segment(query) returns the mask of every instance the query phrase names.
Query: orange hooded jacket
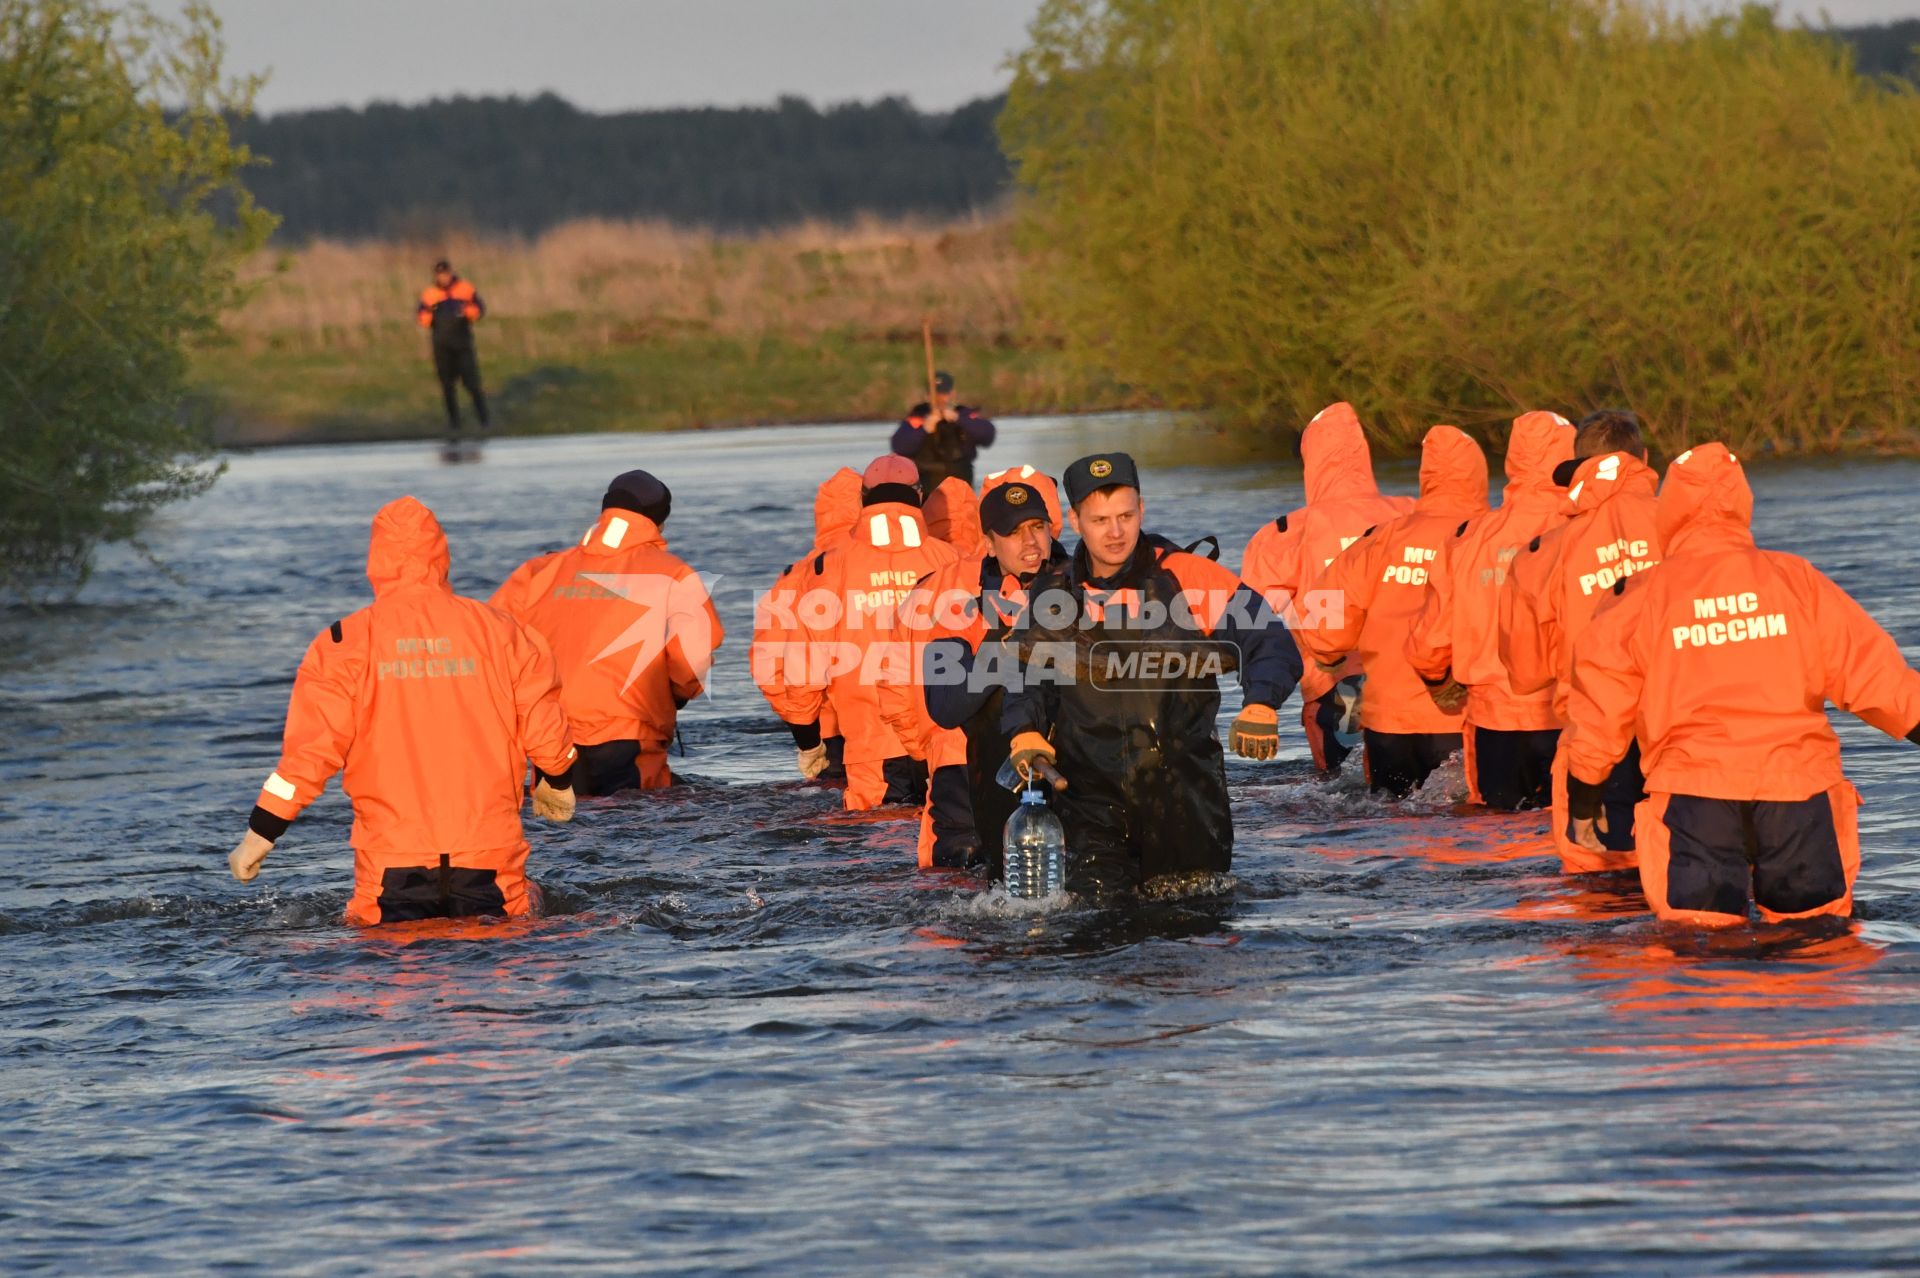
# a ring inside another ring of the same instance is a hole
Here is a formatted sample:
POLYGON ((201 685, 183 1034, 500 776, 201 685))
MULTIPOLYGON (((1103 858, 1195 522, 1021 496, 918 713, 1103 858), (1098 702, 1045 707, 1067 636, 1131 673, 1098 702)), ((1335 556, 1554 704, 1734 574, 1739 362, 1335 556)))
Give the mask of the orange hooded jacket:
POLYGON ((1360 540, 1339 553, 1310 589, 1331 592, 1321 624, 1304 626, 1294 634, 1304 653, 1326 669, 1351 652, 1359 655, 1368 677, 1360 708, 1363 728, 1393 734, 1447 734, 1461 731, 1462 715, 1442 712, 1405 655, 1407 633, 1424 600, 1430 573, 1445 543, 1465 521, 1488 510, 1488 471, 1484 453, 1473 439, 1453 426, 1432 427, 1423 438, 1419 496, 1414 510, 1368 531, 1360 540))
POLYGON ((1464 722, 1474 727, 1500 731, 1535 731, 1558 727, 1550 692, 1538 689, 1523 694, 1513 689, 1499 654, 1499 602, 1511 563, 1526 543, 1564 522, 1574 510, 1565 492, 1552 481, 1555 468, 1572 457, 1575 431, 1565 418, 1551 412, 1529 412, 1513 422, 1505 463, 1507 482, 1500 507, 1471 521, 1457 536, 1446 539, 1429 579, 1428 593, 1407 637, 1406 656, 1414 671, 1430 684, 1444 683, 1449 674, 1468 689, 1464 722))
POLYGON ((1516 557, 1501 597, 1500 656, 1516 693, 1551 690, 1555 724, 1566 724, 1574 646, 1603 602, 1612 599, 1615 582, 1659 563, 1660 545, 1654 526, 1658 476, 1647 463, 1628 453, 1616 452, 1583 459, 1567 491, 1573 516, 1566 524, 1542 534, 1516 557))
MULTIPOLYGON (((752 676, 776 714, 787 720, 783 707, 789 700, 785 663, 781 658, 790 643, 804 642, 792 606, 804 589, 814 556, 847 537, 859 513, 862 487, 860 473, 843 466, 818 487, 814 503, 814 539, 811 549, 780 576, 769 591, 757 601, 755 625, 750 649, 752 676)), ((822 707, 820 723, 823 736, 831 737, 840 735, 831 703, 822 707)))
POLYGON ((434 866, 444 854, 455 869, 493 871, 508 915, 529 911, 524 869, 528 848, 520 818, 528 759, 549 776, 566 773, 575 761, 553 660, 541 638, 501 611, 451 591, 447 539, 431 511, 410 496, 384 506, 373 521, 367 568, 376 601, 334 624, 310 643, 294 682, 280 760, 258 796, 258 806, 287 821, 298 817, 337 771, 354 808, 355 890, 347 910, 350 922, 376 925, 384 876, 388 870, 434 866))
MULTIPOLYGON (((1364 429, 1350 403, 1337 402, 1318 413, 1303 430, 1300 446, 1306 504, 1258 530, 1244 550, 1242 580, 1262 594, 1296 632, 1304 624, 1295 599, 1310 587, 1337 555, 1371 528, 1414 510, 1414 498, 1380 494, 1364 429)), ((1340 672, 1330 673, 1309 665, 1299 689, 1303 705, 1323 696, 1341 678, 1363 672, 1360 660, 1350 656, 1340 672)))
POLYGON ((1723 444, 1700 445, 1674 459, 1658 498, 1656 534, 1666 554, 1658 570, 1626 578, 1575 645, 1568 754, 1570 775, 1587 784, 1600 784, 1638 736, 1648 792, 1733 800, 1801 801, 1843 783, 1839 744, 1825 713, 1828 700, 1892 736, 1906 736, 1920 724, 1920 680, 1893 640, 1855 601, 1803 558, 1756 547, 1750 530, 1753 496, 1737 459, 1723 444))
POLYGON ((1008 468, 988 474, 981 485, 979 496, 982 500, 990 490, 1005 484, 1019 481, 1039 491, 1046 506, 1053 536, 1059 538, 1063 529, 1063 517, 1057 485, 1051 477, 1028 464, 1008 468))
POLYGON ((979 501, 972 488, 966 481, 954 476, 948 476, 926 497, 923 513, 926 525, 933 536, 949 545, 963 558, 981 553, 984 546, 984 535, 979 516, 979 501))
POLYGON ((489 601, 540 633, 552 650, 561 675, 563 702, 575 742, 584 746, 623 740, 639 740, 644 753, 662 753, 674 734, 678 708, 699 695, 725 631, 697 573, 669 551, 660 529, 650 518, 630 510, 609 507, 573 548, 530 558, 503 583, 489 601))
POLYGON ((863 506, 850 534, 806 562, 794 615, 797 625, 782 652, 767 655, 779 665, 785 688, 780 699, 768 698, 788 724, 813 724, 829 699, 838 718, 849 776, 845 802, 852 811, 877 805, 881 794, 868 792, 881 762, 909 754, 883 716, 878 689, 883 682, 910 682, 908 632, 900 621, 900 607, 920 580, 959 558, 952 548, 929 534, 920 509, 898 501, 863 506))

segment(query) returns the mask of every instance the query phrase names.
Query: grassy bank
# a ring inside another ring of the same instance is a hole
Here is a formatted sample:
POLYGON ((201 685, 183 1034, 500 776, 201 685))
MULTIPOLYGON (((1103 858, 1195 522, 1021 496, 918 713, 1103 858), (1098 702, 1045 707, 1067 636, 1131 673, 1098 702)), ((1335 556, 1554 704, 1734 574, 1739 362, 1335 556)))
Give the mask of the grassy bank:
POLYGON ((998 414, 1111 408, 1141 402, 1126 389, 1073 363, 1053 334, 1033 326, 1020 303, 1018 258, 1005 222, 946 226, 801 227, 756 237, 724 237, 648 224, 573 222, 534 240, 472 239, 445 244, 316 244, 294 253, 263 253, 247 265, 252 296, 194 356, 194 385, 216 405, 217 437, 225 444, 415 437, 438 433, 443 420, 425 336, 412 321, 413 304, 433 259, 444 254, 482 291, 490 312, 479 328, 480 357, 499 432, 507 433, 664 429, 724 424, 891 418, 924 393, 921 318, 933 318, 940 365, 956 373, 963 398, 998 414))

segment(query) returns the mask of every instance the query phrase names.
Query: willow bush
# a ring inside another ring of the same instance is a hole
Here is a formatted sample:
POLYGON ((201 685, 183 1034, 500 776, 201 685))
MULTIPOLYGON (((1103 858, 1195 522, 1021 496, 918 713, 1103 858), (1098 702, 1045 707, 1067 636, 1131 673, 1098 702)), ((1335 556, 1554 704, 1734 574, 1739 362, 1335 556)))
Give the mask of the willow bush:
POLYGON ((1670 448, 1707 437, 1785 453, 1916 446, 1920 380, 1920 102, 1910 88, 1856 76, 1844 47, 1813 31, 1780 29, 1762 8, 1701 20, 1626 0, 1047 0, 1021 58, 1001 132, 1024 191, 1022 237, 1034 260, 1030 301, 1063 329, 1078 355, 1170 403, 1213 407, 1239 423, 1295 423, 1334 398, 1352 399, 1389 441, 1407 447, 1430 422, 1492 423, 1527 408, 1633 407, 1670 448))
POLYGON ((272 219, 254 208, 236 179, 250 157, 230 140, 226 118, 250 103, 254 83, 222 79, 217 21, 204 3, 189 4, 170 18, 136 5, 114 9, 96 0, 0 0, 0 592, 31 594, 78 580, 101 542, 133 540, 152 511, 205 489, 218 472, 207 460, 207 434, 187 403, 185 347, 216 332, 218 314, 236 297, 234 271, 240 256, 264 241, 272 219))

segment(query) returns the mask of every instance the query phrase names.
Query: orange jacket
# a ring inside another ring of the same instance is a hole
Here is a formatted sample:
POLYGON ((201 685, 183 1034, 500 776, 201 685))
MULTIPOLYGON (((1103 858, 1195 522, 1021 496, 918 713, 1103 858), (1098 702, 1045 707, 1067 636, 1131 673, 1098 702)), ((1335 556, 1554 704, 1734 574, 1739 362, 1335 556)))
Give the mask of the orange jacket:
POLYGON ((484 303, 471 283, 457 276, 445 290, 434 284, 422 290, 416 310, 416 321, 421 328, 433 327, 435 311, 444 303, 454 303, 459 305, 460 314, 470 323, 481 319, 485 312, 484 303))
POLYGON ((1575 430, 1565 418, 1551 412, 1530 412, 1514 420, 1505 461, 1507 482, 1500 507, 1473 520, 1456 536, 1446 539, 1430 577, 1427 595, 1407 637, 1406 655, 1415 672, 1430 683, 1442 683, 1449 675, 1469 689, 1464 721, 1480 728, 1504 731, 1544 730, 1558 726, 1550 691, 1515 692, 1499 655, 1499 602, 1510 564, 1525 544, 1566 520, 1573 510, 1565 492, 1552 482, 1555 468, 1572 457, 1575 430))
MULTIPOLYGON (((904 678, 891 678, 877 688, 882 716, 909 755, 926 760, 930 769, 966 764, 967 749, 964 731, 939 727, 929 712, 921 679, 924 648, 935 639, 960 637, 976 651, 986 628, 980 610, 983 565, 992 557, 974 553, 947 563, 920 580, 902 604, 898 618, 909 648, 904 678)), ((1022 588, 1017 579, 1004 578, 1001 584, 1018 597, 1022 588)))
MULTIPOLYGON (((778 715, 788 698, 784 657, 790 644, 804 641, 792 606, 804 590, 813 557, 847 536, 860 512, 862 485, 860 473, 843 466, 818 487, 814 503, 814 540, 810 550, 786 570, 756 603, 755 624, 750 648, 752 677, 778 715)), ((837 722, 828 704, 820 721, 823 736, 839 736, 837 722)))
MULTIPOLYGON (((1243 556, 1242 580, 1262 594, 1296 632, 1306 623, 1295 603, 1340 552, 1358 540, 1369 529, 1415 509, 1413 497, 1381 495, 1375 479, 1366 434, 1351 405, 1341 401, 1322 410, 1306 426, 1300 444, 1306 504, 1262 528, 1250 539, 1243 556)), ((1339 678, 1363 672, 1359 660, 1351 657, 1337 674, 1309 667, 1300 687, 1303 702, 1324 695, 1339 678)))
POLYGON ((1463 522, 1487 510, 1488 466, 1478 443, 1457 428, 1443 425, 1431 428, 1423 439, 1419 497, 1414 510, 1376 527, 1336 557, 1311 589, 1332 592, 1322 624, 1294 632, 1304 654, 1327 668, 1351 652, 1358 654, 1368 675, 1361 710, 1362 726, 1377 732, 1399 734, 1460 732, 1463 716, 1442 712, 1406 658, 1407 633, 1424 600, 1429 576, 1446 540, 1455 535, 1463 522))
POLYGON ((806 561, 793 618, 777 623, 791 635, 780 653, 755 653, 756 671, 768 659, 777 663, 779 695, 767 694, 777 714, 790 725, 817 722, 829 696, 845 743, 845 761, 850 765, 899 757, 908 753, 882 715, 877 687, 884 681, 910 681, 908 634, 899 621, 900 606, 920 580, 959 558, 953 549, 928 533, 921 509, 895 501, 863 506, 850 534, 806 561))
POLYGON ((1053 536, 1059 539, 1063 528, 1063 517, 1057 486, 1052 478, 1029 464, 993 472, 986 476, 981 485, 979 495, 982 499, 994 488, 1013 482, 1025 483, 1037 489, 1041 494, 1047 509, 1053 536))
POLYGON ((949 475, 926 498, 923 512, 925 523, 933 536, 949 545, 962 557, 979 554, 984 548, 984 535, 979 516, 979 501, 968 481, 949 475))
POLYGON ((1828 700, 1895 737, 1920 726, 1920 676, 1908 666, 1894 640, 1841 589, 1799 556, 1756 548, 1751 533, 1752 494, 1736 457, 1715 442, 1676 457, 1658 499, 1656 531, 1666 556, 1657 570, 1627 577, 1575 645, 1568 754, 1570 776, 1588 784, 1599 784, 1638 736, 1649 791, 1732 800, 1799 801, 1843 782, 1839 744, 1825 713, 1828 700))
POLYGON ((1602 602, 1612 598, 1615 582, 1659 563, 1660 545, 1655 529, 1657 474, 1643 461, 1627 453, 1611 453, 1583 459, 1568 490, 1573 519, 1533 540, 1515 559, 1501 595, 1500 655, 1516 693, 1551 689, 1556 724, 1566 723, 1574 646, 1602 602))
POLYGON ((431 511, 409 496, 386 505, 373 520, 367 570, 376 600, 323 632, 309 645, 294 682, 280 760, 256 801, 269 813, 291 821, 317 798, 337 771, 356 814, 350 838, 356 853, 356 893, 348 913, 361 922, 377 922, 381 877, 388 868, 431 866, 445 853, 456 868, 498 869, 508 914, 527 912, 523 867, 528 847, 520 820, 527 761, 549 774, 566 773, 574 759, 553 659, 540 637, 503 612, 451 591, 447 540, 431 511))
POLYGON ((538 632, 552 649, 562 679, 562 699, 575 741, 586 745, 627 739, 662 747, 674 737, 678 708, 699 695, 725 631, 697 573, 669 552, 659 528, 647 516, 617 508, 606 509, 577 546, 529 559, 502 584, 490 601, 538 632))

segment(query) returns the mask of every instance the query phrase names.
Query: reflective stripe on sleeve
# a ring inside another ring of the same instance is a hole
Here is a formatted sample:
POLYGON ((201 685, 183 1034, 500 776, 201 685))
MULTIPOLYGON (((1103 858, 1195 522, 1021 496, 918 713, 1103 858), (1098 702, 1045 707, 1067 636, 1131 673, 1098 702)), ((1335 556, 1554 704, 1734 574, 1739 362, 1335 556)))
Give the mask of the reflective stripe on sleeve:
POLYGON ((296 797, 296 787, 285 779, 276 771, 269 776, 263 785, 265 792, 283 801, 292 802, 296 797))

